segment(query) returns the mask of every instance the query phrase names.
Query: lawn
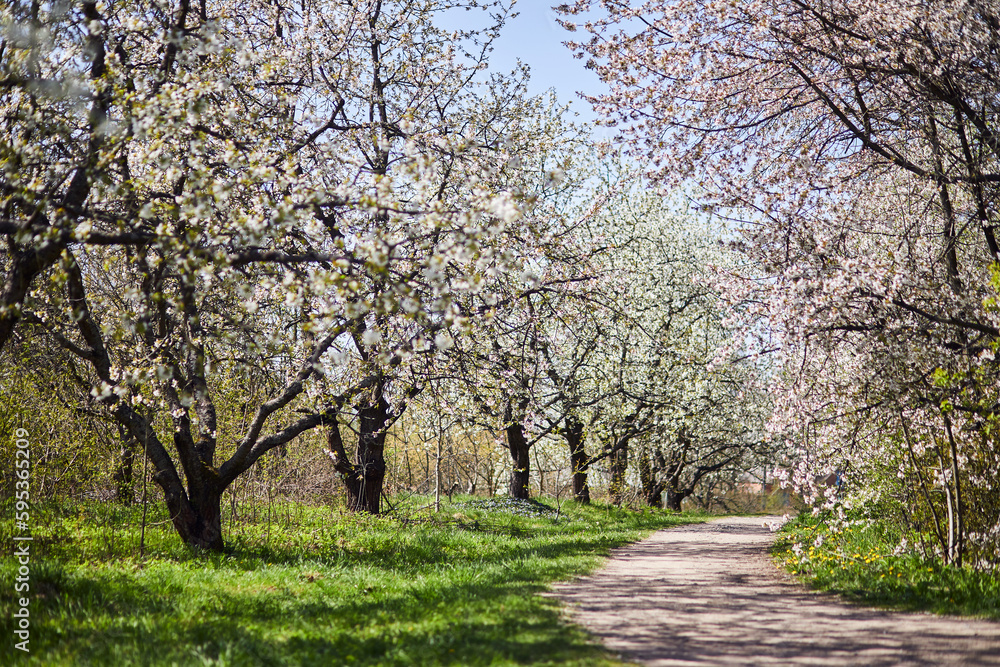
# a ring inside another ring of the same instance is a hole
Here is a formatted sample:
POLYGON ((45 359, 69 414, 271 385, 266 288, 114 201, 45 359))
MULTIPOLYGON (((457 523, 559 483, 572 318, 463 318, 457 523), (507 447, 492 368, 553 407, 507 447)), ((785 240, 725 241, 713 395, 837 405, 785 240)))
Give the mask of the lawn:
MULTIPOLYGON (((141 509, 94 502, 64 502, 35 507, 31 570, 31 655, 14 652, 11 639, 4 653, 25 664, 122 665, 612 665, 620 664, 562 618, 557 603, 539 595, 549 583, 592 571, 609 549, 638 539, 656 529, 703 518, 656 511, 637 512, 596 504, 591 507, 457 498, 438 514, 409 502, 389 516, 356 516, 325 507, 284 504, 270 506, 229 526, 227 552, 207 555, 191 552, 175 536, 162 509, 150 506, 143 538, 141 509)), ((0 594, 4 636, 13 637, 14 585, 7 583, 0 594)), ((3 581, 13 582, 16 565, 7 552, 2 562, 3 581)), ((6 520, 1 537, 10 545, 12 525, 6 520)))

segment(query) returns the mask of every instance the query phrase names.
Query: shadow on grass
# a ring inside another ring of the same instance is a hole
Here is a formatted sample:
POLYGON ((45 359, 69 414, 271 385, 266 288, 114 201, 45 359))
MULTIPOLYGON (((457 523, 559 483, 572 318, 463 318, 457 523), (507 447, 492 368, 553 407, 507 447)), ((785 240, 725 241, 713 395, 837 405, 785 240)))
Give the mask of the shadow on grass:
MULTIPOLYGON (((470 573, 470 581, 450 584, 447 572, 385 594, 375 589, 357 589, 353 596, 345 594, 342 582, 317 580, 307 595, 266 585, 254 593, 213 592, 193 603, 185 600, 186 590, 163 591, 159 580, 142 586, 126 577, 68 578, 60 582, 58 600, 46 601, 34 610, 33 653, 44 662, 84 664, 170 664, 301 665, 336 664, 431 665, 465 665, 570 663, 601 656, 580 632, 565 626, 554 603, 533 596, 543 587, 532 581, 540 575, 538 566, 524 569, 498 563, 470 573), (101 618, 86 618, 99 609, 101 618), (72 646, 72 655, 62 652, 72 646)), ((538 547, 535 555, 558 554, 560 558, 588 553, 602 545, 600 541, 538 547)), ((544 572, 544 578, 568 574, 580 566, 566 565, 544 572)), ((368 572, 377 581, 379 572, 368 572)))
MULTIPOLYGON (((897 553, 896 548, 903 536, 897 527, 874 520, 855 528, 848 527, 832 533, 823 518, 802 515, 786 526, 770 552, 814 589, 837 594, 854 602, 902 611, 929 612, 946 615, 980 616, 996 620, 1000 618, 1000 574, 995 570, 956 566, 940 562, 915 551, 897 553), (797 554, 793 548, 795 543, 801 544, 797 554)), ((915 544, 924 536, 910 535, 911 543, 915 544)))
MULTIPOLYGON (((531 506, 531 517, 456 505, 447 512, 430 516, 394 518, 331 514, 328 508, 293 507, 297 522, 262 524, 242 522, 228 539, 231 545, 224 553, 205 554, 189 550, 163 529, 144 555, 104 548, 111 530, 119 531, 118 539, 137 543, 140 512, 134 508, 113 511, 87 503, 66 503, 50 508, 49 546, 32 561, 31 664, 154 665, 488 665, 511 664, 610 665, 614 663, 580 631, 562 621, 556 602, 536 595, 549 582, 583 573, 594 564, 594 557, 637 538, 642 532, 699 519, 626 511, 611 507, 531 506)), ((9 589, 0 591, 0 631, 11 637, 13 598, 9 589)), ((10 560, 0 560, 0 575, 12 574, 10 560)))
POLYGON ((818 574, 809 579, 810 585, 816 589, 838 594, 854 602, 902 611, 924 612, 929 611, 937 614, 979 616, 996 620, 1000 619, 1000 580, 995 573, 991 577, 988 573, 947 568, 935 574, 935 579, 912 582, 907 580, 885 581, 869 576, 846 581, 818 574))
MULTIPOLYGON (((579 631, 564 623, 554 602, 536 596, 546 582, 579 574, 598 555, 629 540, 629 531, 596 532, 593 528, 554 534, 526 528, 533 537, 514 537, 476 530, 453 531, 431 526, 386 538, 385 533, 355 536, 362 547, 335 547, 325 538, 326 547, 304 557, 293 548, 265 547, 232 550, 228 553, 79 567, 42 564, 32 574, 32 664, 121 665, 140 664, 311 665, 372 664, 391 665, 604 664, 604 654, 579 631)), ((13 627, 6 612, 0 627, 9 637, 13 627)))

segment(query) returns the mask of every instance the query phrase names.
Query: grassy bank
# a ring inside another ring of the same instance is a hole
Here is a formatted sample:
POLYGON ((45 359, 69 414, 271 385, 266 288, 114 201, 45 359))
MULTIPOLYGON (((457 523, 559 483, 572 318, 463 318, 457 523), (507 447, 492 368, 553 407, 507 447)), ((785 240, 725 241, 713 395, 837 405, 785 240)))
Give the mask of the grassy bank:
MULTIPOLYGON (((657 528, 698 519, 657 512, 637 513, 600 505, 584 507, 563 503, 560 511, 545 505, 514 505, 493 500, 455 501, 438 514, 403 508, 393 517, 350 516, 328 509, 281 504, 232 524, 226 554, 196 555, 179 543, 160 508, 150 508, 143 538, 141 509, 98 503, 64 503, 35 508, 31 564, 31 656, 14 656, 26 664, 121 665, 317 665, 330 664, 429 665, 608 665, 617 663, 562 620, 556 603, 537 595, 549 583, 591 570, 610 548, 632 541, 657 528)), ((11 656, 14 564, 7 549, 1 565, 4 584, 0 597, 6 656, 11 656)), ((0 538, 10 545, 12 525, 6 520, 0 538)))
POLYGON ((800 576, 813 587, 842 595, 853 601, 896 609, 976 616, 1000 619, 1000 575, 994 571, 980 571, 967 567, 944 566, 939 560, 926 557, 915 546, 918 536, 904 536, 897 528, 869 519, 848 520, 842 526, 832 527, 822 516, 814 517, 806 513, 786 525, 771 551, 788 570, 800 576))

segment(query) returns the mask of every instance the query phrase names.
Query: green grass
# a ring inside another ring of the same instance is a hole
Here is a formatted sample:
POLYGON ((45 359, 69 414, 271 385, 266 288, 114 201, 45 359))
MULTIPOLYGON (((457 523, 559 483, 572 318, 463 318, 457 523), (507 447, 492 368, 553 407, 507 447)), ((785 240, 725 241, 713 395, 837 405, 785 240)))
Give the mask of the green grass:
MULTIPOLYGON (((844 526, 831 528, 823 518, 804 513, 784 527, 771 552, 790 572, 801 576, 810 586, 838 594, 856 602, 895 609, 973 616, 1000 619, 1000 575, 996 572, 944 565, 939 560, 926 557, 917 550, 897 548, 904 536, 887 523, 865 519, 845 522, 844 526)), ((909 535, 911 548, 918 536, 909 535)))
MULTIPOLYGON (((550 582, 582 574, 594 568, 609 549, 640 538, 654 529, 701 519, 648 511, 641 513, 600 505, 585 507, 563 503, 560 513, 545 505, 525 506, 517 512, 491 502, 454 502, 439 514, 402 512, 396 517, 349 516, 330 509, 285 504, 273 509, 268 523, 266 510, 231 527, 225 554, 193 554, 175 538, 162 509, 151 510, 142 557, 139 553, 140 510, 99 503, 56 503, 34 508, 31 583, 31 655, 14 657, 24 664, 131 665, 618 665, 615 660, 562 618, 558 603, 538 595, 550 582)), ((0 594, 5 657, 13 654, 14 564, 7 549, 0 565, 5 583, 0 594)), ((12 508, 5 507, 0 539, 10 545, 12 508)))

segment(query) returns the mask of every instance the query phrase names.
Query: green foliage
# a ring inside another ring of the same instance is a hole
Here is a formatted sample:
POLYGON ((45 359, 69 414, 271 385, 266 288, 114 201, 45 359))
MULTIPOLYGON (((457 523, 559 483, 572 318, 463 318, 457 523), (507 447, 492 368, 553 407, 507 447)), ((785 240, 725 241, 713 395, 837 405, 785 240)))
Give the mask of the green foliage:
MULTIPOLYGON (((80 409, 78 388, 72 386, 70 374, 59 359, 46 358, 28 344, 6 351, 0 361, 0 465, 4 471, 14 470, 14 430, 24 428, 31 443, 32 481, 32 495, 79 494, 99 488, 108 489, 114 486, 113 473, 121 454, 121 438, 109 424, 80 409)), ((5 475, 0 478, 0 495, 6 497, 13 494, 13 476, 5 475)))
POLYGON ((942 564, 939 558, 923 550, 930 549, 930 537, 904 533, 886 521, 866 519, 837 521, 832 515, 814 516, 804 513, 784 527, 771 552, 790 572, 801 576, 813 587, 842 595, 854 601, 899 609, 929 611, 937 613, 969 615, 1000 619, 1000 577, 995 570, 981 570, 942 564))
MULTIPOLYGON (((695 517, 563 503, 558 508, 528 501, 523 508, 457 500, 437 515, 414 509, 427 498, 413 498, 392 516, 345 515, 329 508, 289 504, 274 506, 271 521, 230 526, 231 546, 225 553, 202 555, 183 546, 159 505, 149 507, 143 557, 138 556, 142 510, 88 502, 50 503, 36 509, 31 582, 31 664, 118 665, 314 665, 318 664, 441 665, 619 665, 561 617, 557 603, 538 595, 549 582, 582 574, 599 564, 599 556, 654 529, 699 520, 695 517)), ((12 588, 1 591, 2 633, 11 637, 12 588)), ((0 567, 4 581, 12 581, 15 564, 6 554, 0 567)), ((9 543, 12 528, 6 507, 0 537, 9 543)))

